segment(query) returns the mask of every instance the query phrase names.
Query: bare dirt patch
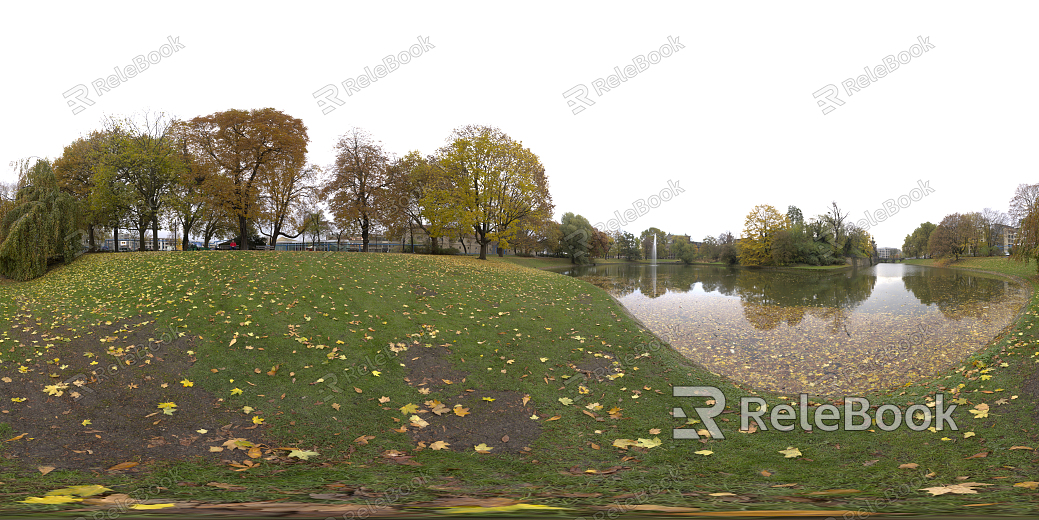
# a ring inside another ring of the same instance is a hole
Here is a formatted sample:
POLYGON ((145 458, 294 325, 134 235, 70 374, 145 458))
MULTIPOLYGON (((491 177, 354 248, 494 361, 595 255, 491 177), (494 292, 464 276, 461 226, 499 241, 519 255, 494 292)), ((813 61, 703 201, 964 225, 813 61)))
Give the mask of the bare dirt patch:
POLYGON ((102 324, 88 330, 42 331, 29 322, 12 328, 20 344, 3 353, 9 361, 0 381, 0 422, 7 423, 16 439, 3 443, 3 455, 31 467, 42 465, 63 469, 103 470, 124 462, 144 462, 201 457, 213 461, 241 461, 248 458, 244 449, 209 451, 232 438, 245 438, 256 444, 262 443, 261 435, 247 415, 228 411, 215 396, 182 380, 195 359, 189 352, 194 347, 191 338, 156 330, 155 323, 145 316, 108 325, 102 324), (166 414, 160 403, 174 403, 172 414, 166 414))
POLYGON ((413 442, 431 445, 438 441, 447 442, 452 450, 470 450, 483 443, 495 453, 524 453, 530 451, 530 446, 541 432, 541 425, 530 417, 536 413, 522 393, 511 391, 494 391, 466 392, 462 384, 469 373, 455 368, 450 358, 451 350, 445 346, 410 348, 402 357, 409 372, 408 384, 420 388, 429 388, 440 394, 451 394, 439 407, 433 406, 433 400, 426 401, 426 409, 420 411, 420 416, 428 425, 420 427, 412 425, 407 428, 413 442), (457 408, 463 415, 456 413, 457 408))

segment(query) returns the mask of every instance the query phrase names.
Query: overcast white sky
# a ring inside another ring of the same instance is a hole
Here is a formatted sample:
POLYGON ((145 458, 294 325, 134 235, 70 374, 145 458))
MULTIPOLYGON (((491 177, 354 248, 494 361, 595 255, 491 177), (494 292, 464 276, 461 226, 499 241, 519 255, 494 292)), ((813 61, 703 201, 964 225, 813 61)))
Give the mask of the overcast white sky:
POLYGON ((636 234, 651 226, 698 239, 728 230, 739 236, 746 214, 757 204, 800 207, 807 218, 824 212, 833 199, 857 221, 928 180, 933 192, 870 229, 879 246, 901 247, 904 237, 923 221, 939 222, 945 214, 993 208, 1005 211, 1018 183, 1036 183, 1037 100, 1028 93, 1035 83, 1039 4, 1032 2, 969 3, 957 2, 663 2, 645 3, 595 2, 221 2, 95 2, 5 3, 1 36, 4 104, 0 138, 0 181, 14 181, 8 162, 28 156, 58 157, 69 142, 99 127, 105 115, 128 115, 148 109, 184 119, 230 109, 275 108, 303 120, 309 129, 311 162, 330 165, 336 138, 354 126, 366 129, 394 153, 434 152, 458 125, 494 124, 539 155, 547 171, 557 217, 570 210, 597 224, 676 182, 685 192, 622 227, 636 234), (434 47, 348 97, 341 84, 418 43, 421 36, 434 47), (184 47, 99 96, 91 84, 168 43, 171 36, 184 47), (596 93, 593 83, 668 43, 670 36, 684 47, 606 92, 596 93), (934 46, 864 87, 848 96, 842 83, 884 63, 885 56, 912 51, 920 36, 934 46), (833 83, 843 104, 824 116, 813 93, 833 83), (313 93, 335 84, 343 104, 325 115, 313 93), (94 104, 75 114, 63 94, 82 83, 94 104), (576 115, 563 93, 583 83, 593 103, 576 115))

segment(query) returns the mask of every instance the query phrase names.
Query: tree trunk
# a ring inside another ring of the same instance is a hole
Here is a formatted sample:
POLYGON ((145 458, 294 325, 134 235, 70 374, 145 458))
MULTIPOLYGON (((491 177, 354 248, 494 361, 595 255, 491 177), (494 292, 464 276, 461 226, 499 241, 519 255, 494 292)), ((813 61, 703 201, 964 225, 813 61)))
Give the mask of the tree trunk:
POLYGON ((95 233, 94 224, 88 224, 88 234, 89 248, 90 252, 96 252, 96 246, 95 233))
POLYGON ((487 260, 487 246, 489 241, 486 238, 486 233, 478 226, 474 226, 477 238, 480 245, 480 254, 478 258, 481 260, 487 260))
POLYGON ((361 222, 362 234, 362 252, 369 252, 369 233, 370 221, 366 218, 362 218, 361 222))
POLYGON ((158 217, 157 212, 152 218, 152 234, 153 250, 157 251, 159 250, 158 231, 158 217))
POLYGON ((148 227, 148 222, 146 219, 142 219, 137 222, 138 239, 139 251, 145 251, 145 243, 148 227))
POLYGON ((182 251, 187 251, 189 248, 189 234, 190 226, 186 221, 182 223, 183 232, 182 245, 182 251))
POLYGON ((499 258, 503 258, 504 256, 504 248, 502 248, 500 243, 497 243, 496 247, 499 258))
POLYGON ((241 243, 237 244, 240 250, 249 250, 250 246, 249 241, 247 237, 247 222, 245 216, 240 215, 238 218, 239 222, 239 239, 241 243))
POLYGON ((113 231, 113 249, 114 253, 119 251, 118 230, 119 230, 118 226, 114 226, 113 231))

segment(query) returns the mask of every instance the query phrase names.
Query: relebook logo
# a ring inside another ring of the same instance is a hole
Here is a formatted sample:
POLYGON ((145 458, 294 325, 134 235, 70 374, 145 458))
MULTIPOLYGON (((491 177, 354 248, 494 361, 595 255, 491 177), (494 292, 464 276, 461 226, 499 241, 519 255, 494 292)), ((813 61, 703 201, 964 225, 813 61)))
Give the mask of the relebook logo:
MULTIPOLYGON (((752 419, 759 430, 791 431, 799 427, 807 432, 816 429, 827 432, 842 429, 849 431, 865 431, 874 425, 884 431, 892 431, 903 425, 914 431, 922 431, 934 427, 936 431, 943 430, 946 423, 953 432, 959 430, 951 415, 958 405, 953 404, 945 408, 945 394, 936 394, 932 403, 911 405, 904 411, 894 404, 885 404, 878 407, 871 416, 871 405, 868 399, 861 397, 845 397, 843 407, 825 403, 817 407, 808 405, 808 394, 801 394, 797 409, 787 404, 778 405, 769 409, 764 399, 756 397, 745 397, 740 399, 740 430, 748 430, 752 419), (752 411, 751 404, 757 405, 752 411)), ((674 397, 710 397, 714 399, 713 406, 694 408, 713 439, 725 439, 714 420, 725 409, 725 395, 716 387, 676 386, 672 389, 674 397)), ((694 428, 673 429, 673 439, 700 439, 694 428)), ((688 417, 682 407, 675 407, 672 414, 677 418, 688 417)))

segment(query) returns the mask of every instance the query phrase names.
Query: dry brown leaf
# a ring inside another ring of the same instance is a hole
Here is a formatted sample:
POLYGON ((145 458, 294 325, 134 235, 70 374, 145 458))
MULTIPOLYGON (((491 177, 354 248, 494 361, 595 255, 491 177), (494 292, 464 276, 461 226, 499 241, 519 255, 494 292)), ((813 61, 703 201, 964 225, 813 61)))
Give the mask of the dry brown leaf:
POLYGON ((902 464, 897 467, 900 469, 914 469, 918 467, 919 465, 915 463, 905 463, 907 464, 902 464))
POLYGON ((922 488, 919 490, 927 491, 934 496, 950 493, 957 494, 975 494, 978 492, 972 488, 982 486, 990 486, 991 484, 978 483, 974 482, 967 482, 969 483, 958 484, 954 484, 947 486, 939 486, 928 488, 922 488))
POLYGON ((54 470, 56 468, 52 466, 38 466, 38 470, 41 474, 45 475, 54 470))

